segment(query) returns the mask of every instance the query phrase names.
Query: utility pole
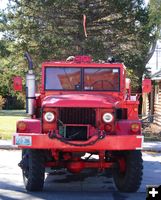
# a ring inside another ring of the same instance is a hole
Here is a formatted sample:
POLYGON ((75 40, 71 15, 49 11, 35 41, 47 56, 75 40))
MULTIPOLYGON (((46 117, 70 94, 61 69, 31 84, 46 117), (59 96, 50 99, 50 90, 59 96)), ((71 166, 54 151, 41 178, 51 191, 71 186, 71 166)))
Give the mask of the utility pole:
POLYGON ((160 66, 161 69, 161 65, 159 61, 161 61, 160 57, 161 53, 161 47, 157 46, 159 45, 157 43, 155 51, 156 55, 156 70, 158 71, 160 66), (159 64, 160 64, 160 65, 159 66, 159 64))

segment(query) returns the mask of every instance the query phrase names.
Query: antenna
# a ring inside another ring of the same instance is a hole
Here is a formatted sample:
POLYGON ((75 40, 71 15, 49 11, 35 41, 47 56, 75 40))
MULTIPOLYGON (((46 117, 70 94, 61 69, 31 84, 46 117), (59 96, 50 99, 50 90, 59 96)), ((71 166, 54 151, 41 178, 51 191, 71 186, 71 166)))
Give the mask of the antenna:
POLYGON ((87 15, 83 14, 83 27, 85 39, 84 40, 82 43, 82 55, 86 54, 85 53, 85 46, 84 45, 86 44, 84 43, 86 39, 87 41, 88 34, 87 36, 86 25, 86 16, 87 15))
POLYGON ((88 34, 87 36, 86 25, 86 16, 87 15, 83 14, 83 25, 85 37, 87 38, 88 34))

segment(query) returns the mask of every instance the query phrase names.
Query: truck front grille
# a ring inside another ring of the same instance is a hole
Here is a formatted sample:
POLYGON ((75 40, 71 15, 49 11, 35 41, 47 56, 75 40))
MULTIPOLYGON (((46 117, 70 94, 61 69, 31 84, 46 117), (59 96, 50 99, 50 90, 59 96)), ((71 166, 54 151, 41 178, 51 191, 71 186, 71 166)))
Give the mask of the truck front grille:
POLYGON ((95 109, 91 108, 75 108, 71 107, 73 108, 59 108, 59 120, 62 120, 60 121, 64 123, 62 124, 91 124, 93 126, 97 125, 96 124, 96 113, 95 109))

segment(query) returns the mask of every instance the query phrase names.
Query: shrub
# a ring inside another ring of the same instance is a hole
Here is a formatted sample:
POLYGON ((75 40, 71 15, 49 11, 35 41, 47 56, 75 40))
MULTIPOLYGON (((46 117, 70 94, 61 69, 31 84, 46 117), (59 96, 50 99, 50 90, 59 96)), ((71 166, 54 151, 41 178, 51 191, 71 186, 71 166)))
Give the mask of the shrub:
POLYGON ((0 95, 0 109, 2 109, 5 103, 5 99, 0 95))
POLYGON ((24 109, 25 105, 25 100, 20 97, 21 98, 17 98, 16 96, 5 96, 5 103, 3 107, 3 109, 8 110, 23 109, 24 109))

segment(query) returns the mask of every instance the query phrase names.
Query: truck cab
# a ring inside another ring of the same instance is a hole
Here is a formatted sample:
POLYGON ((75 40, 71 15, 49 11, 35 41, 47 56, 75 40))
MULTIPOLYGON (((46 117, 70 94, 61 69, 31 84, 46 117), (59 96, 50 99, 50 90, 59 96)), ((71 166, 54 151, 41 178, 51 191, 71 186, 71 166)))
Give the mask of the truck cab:
POLYGON ((138 117, 138 101, 131 97, 130 85, 126 78, 126 68, 124 64, 112 61, 106 62, 93 62, 91 57, 87 56, 76 56, 64 61, 52 61, 42 63, 42 80, 40 93, 36 93, 35 84, 35 75, 31 67, 26 77, 27 110, 31 118, 17 121, 17 131, 13 137, 13 143, 22 149, 22 159, 19 165, 22 169, 25 186, 28 191, 38 191, 43 189, 45 171, 46 167, 57 168, 66 168, 73 173, 79 173, 86 168, 96 168, 103 171, 109 168, 113 169, 113 176, 115 184, 119 191, 126 192, 132 192, 137 191, 140 185, 142 177, 142 163, 141 152, 143 137, 141 134, 141 124, 138 117), (98 155, 99 159, 95 161, 85 160, 82 156, 87 153, 98 155), (32 170, 35 165, 39 166, 40 170, 32 170))

